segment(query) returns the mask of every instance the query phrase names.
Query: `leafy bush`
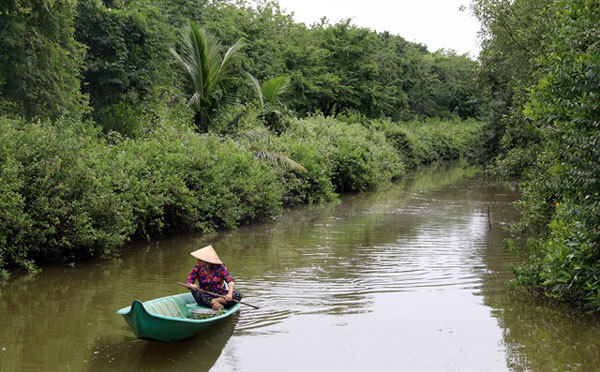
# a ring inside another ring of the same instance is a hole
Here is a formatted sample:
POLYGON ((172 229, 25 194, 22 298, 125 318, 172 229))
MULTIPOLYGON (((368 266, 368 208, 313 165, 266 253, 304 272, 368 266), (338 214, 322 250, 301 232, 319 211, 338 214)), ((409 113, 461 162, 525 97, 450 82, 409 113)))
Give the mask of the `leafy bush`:
POLYGON ((331 172, 332 182, 338 192, 348 192, 369 190, 380 184, 400 177, 404 172, 404 167, 397 153, 380 131, 370 131, 366 128, 358 124, 347 124, 334 119, 315 116, 307 119, 295 121, 288 133, 292 140, 309 139, 316 144, 320 152, 326 156, 331 172))
POLYGON ((71 260, 83 255, 110 255, 113 249, 120 246, 132 231, 129 212, 122 207, 117 196, 112 190, 111 180, 100 176, 97 165, 107 164, 97 157, 97 149, 102 145, 94 128, 85 124, 75 126, 68 122, 61 122, 54 125, 45 122, 25 125, 20 121, 3 119, 0 123, 0 131, 4 134, 0 139, 2 151, 0 162, 3 174, 0 192, 3 203, 2 228, 1 255, 6 264, 15 264, 33 269, 33 259, 60 259, 71 260))
POLYGON ((279 209, 280 190, 273 170, 266 164, 259 161, 242 146, 230 140, 226 140, 213 135, 197 135, 188 128, 179 128, 170 122, 158 124, 156 131, 148 137, 135 140, 127 139, 116 145, 113 151, 118 154, 119 163, 115 168, 123 170, 125 183, 120 186, 133 209, 138 233, 143 236, 160 234, 165 230, 192 230, 206 231, 221 227, 234 227, 255 217, 276 213, 279 209))
POLYGON ((378 129, 384 132, 387 138, 401 155, 406 165, 411 168, 438 160, 454 159, 464 155, 468 156, 472 153, 482 127, 482 123, 472 120, 465 120, 444 121, 433 119, 420 122, 419 121, 396 123, 385 120, 372 121, 369 127, 378 129))
POLYGON ((241 145, 210 135, 200 136, 164 117, 153 134, 136 140, 125 139, 114 133, 106 139, 90 124, 66 122, 27 124, 17 120, 0 119, 0 128, 3 134, 0 140, 0 206, 2 210, 0 221, 0 267, 21 266, 32 271, 39 260, 70 261, 92 255, 108 257, 118 254, 120 247, 132 236, 148 237, 169 230, 207 231, 220 227, 233 227, 257 217, 280 211, 281 187, 272 168, 260 161, 241 145))
POLYGON ((335 200, 337 196, 332 180, 332 170, 325 154, 319 150, 318 144, 314 143, 311 138, 291 140, 288 137, 284 139, 287 153, 292 158, 303 166, 307 171, 306 173, 300 172, 285 172, 281 175, 286 192, 284 195, 284 205, 288 206, 300 204, 318 204, 335 200))
MULTIPOLYGON (((325 151, 321 151, 321 145, 312 137, 298 137, 292 138, 289 133, 278 136, 267 130, 259 127, 240 132, 233 137, 246 146, 249 151, 268 164, 271 164, 278 177, 277 181, 282 189, 282 205, 288 207, 300 204, 315 204, 334 200, 337 196, 331 181, 331 167, 325 151)), ((257 121, 253 124, 259 125, 257 121)))

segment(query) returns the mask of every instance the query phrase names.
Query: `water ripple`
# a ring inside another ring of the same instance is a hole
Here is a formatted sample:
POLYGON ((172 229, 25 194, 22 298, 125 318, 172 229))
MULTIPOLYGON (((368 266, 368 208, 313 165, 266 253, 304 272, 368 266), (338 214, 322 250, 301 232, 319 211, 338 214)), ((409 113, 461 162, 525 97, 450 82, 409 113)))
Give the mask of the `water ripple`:
MULTIPOLYGON (((476 291, 482 286, 480 269, 485 269, 478 252, 485 246, 486 217, 479 212, 457 218, 452 212, 452 208, 448 207, 442 212, 436 210, 436 218, 408 233, 398 234, 397 230, 387 227, 376 232, 380 237, 393 243, 366 245, 357 235, 356 244, 352 233, 347 232, 348 221, 342 228, 334 223, 314 224, 315 235, 321 237, 316 244, 309 246, 300 244, 292 251, 303 263, 276 275, 265 275, 259 280, 244 282, 243 286, 250 297, 260 299, 261 310, 246 312, 238 327, 239 332, 247 332, 278 323, 292 315, 323 313, 334 315, 345 315, 369 311, 368 306, 374 295, 416 291, 460 290, 476 291)), ((411 213, 423 217, 421 208, 413 209, 403 208, 402 218, 411 213)), ((378 213, 369 211, 363 214, 378 213)))

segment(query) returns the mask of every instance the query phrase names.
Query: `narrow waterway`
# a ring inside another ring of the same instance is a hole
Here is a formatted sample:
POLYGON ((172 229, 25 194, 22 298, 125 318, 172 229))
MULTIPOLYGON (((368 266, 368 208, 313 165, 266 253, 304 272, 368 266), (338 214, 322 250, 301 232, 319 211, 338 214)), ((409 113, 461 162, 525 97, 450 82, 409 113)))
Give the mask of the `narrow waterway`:
POLYGON ((210 236, 180 236, 149 243, 131 244, 119 262, 93 262, 72 267, 46 268, 37 276, 15 278, 0 288, 0 371, 113 371, 275 371, 294 370, 505 371, 597 371, 600 365, 600 322, 598 316, 586 316, 577 311, 516 293, 507 288, 510 266, 521 258, 506 251, 503 241, 508 235, 502 228, 519 217, 510 204, 519 198, 514 185, 486 180, 458 163, 442 163, 419 172, 411 179, 374 192, 343 196, 340 203, 296 209, 264 222, 210 236), (136 339, 116 310, 131 304, 133 299, 147 300, 183 291, 175 282, 184 281, 194 260, 188 252, 212 243, 231 272, 246 301, 260 306, 260 311, 244 307, 240 313, 214 327, 210 333, 181 343, 167 344, 136 339))

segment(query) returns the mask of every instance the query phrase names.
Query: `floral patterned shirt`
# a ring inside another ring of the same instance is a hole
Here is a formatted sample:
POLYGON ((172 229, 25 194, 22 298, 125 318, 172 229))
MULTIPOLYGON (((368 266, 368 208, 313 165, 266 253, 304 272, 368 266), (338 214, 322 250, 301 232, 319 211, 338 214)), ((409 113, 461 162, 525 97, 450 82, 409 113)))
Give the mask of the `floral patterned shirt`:
POLYGON ((228 270, 224 265, 209 264, 210 269, 206 269, 196 264, 194 264, 187 279, 187 284, 193 284, 197 280, 201 289, 217 293, 223 295, 227 294, 227 290, 225 287, 225 283, 233 282, 233 279, 228 270))

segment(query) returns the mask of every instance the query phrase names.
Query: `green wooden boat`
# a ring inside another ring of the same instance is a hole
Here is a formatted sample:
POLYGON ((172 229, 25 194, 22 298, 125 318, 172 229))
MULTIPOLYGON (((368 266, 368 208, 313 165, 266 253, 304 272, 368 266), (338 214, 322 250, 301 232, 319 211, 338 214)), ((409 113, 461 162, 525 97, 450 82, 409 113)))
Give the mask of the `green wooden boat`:
POLYGON ((134 300, 132 305, 118 310, 117 313, 123 316, 138 338, 157 340, 165 342, 174 342, 190 338, 199 334, 216 323, 240 310, 240 303, 236 304, 230 308, 222 310, 222 313, 206 319, 194 319, 198 313, 205 313, 210 314, 214 310, 197 305, 191 293, 185 293, 159 298, 144 302, 134 300))

